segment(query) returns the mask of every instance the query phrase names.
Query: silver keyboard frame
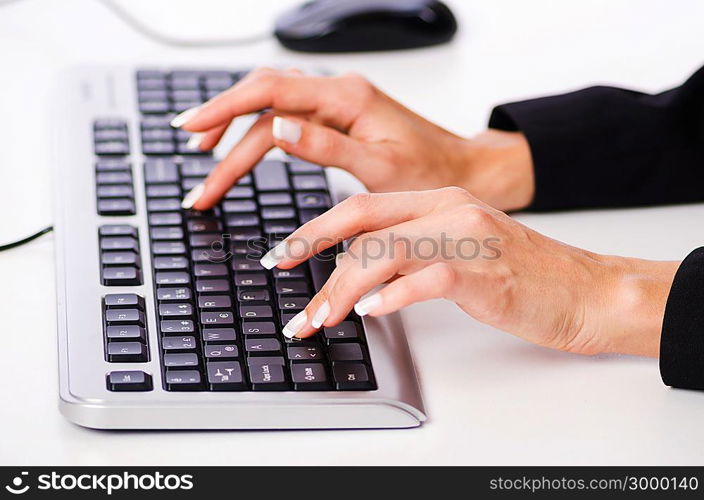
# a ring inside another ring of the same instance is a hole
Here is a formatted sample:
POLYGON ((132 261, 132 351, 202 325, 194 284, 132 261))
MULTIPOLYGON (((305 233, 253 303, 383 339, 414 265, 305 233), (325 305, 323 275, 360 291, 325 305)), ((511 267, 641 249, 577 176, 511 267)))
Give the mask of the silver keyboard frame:
MULTIPOLYGON (((139 131, 139 116, 136 106, 135 68, 79 67, 65 73, 57 89, 54 125, 57 132, 55 163, 55 211, 60 411, 68 420, 82 426, 100 429, 209 429, 406 428, 420 425, 426 417, 412 359, 399 315, 392 314, 382 318, 364 318, 371 359, 378 387, 375 391, 343 392, 172 392, 163 390, 145 201, 139 131), (93 119, 117 117, 128 120, 133 178, 138 216, 105 217, 97 215, 92 132, 93 119), (145 297, 150 358, 148 363, 110 363, 104 360, 101 299, 106 293, 135 292, 145 297), (140 286, 108 287, 100 284, 98 226, 109 223, 127 223, 139 228, 144 285, 140 286), (147 392, 112 392, 107 390, 105 376, 111 370, 144 370, 153 376, 154 390, 147 392)), ((360 188, 349 175, 336 169, 325 169, 333 199, 337 202, 360 188)), ((222 157, 241 131, 234 127, 223 144, 216 149, 216 157, 222 157)))

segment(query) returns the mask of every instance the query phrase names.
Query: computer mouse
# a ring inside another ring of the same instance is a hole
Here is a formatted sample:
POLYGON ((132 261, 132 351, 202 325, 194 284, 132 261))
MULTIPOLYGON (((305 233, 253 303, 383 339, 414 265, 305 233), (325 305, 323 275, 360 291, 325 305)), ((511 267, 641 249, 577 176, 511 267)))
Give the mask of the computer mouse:
POLYGON ((313 0, 283 14, 276 20, 275 35, 284 46, 292 50, 308 52, 347 52, 393 50, 422 47, 440 44, 451 40, 457 30, 457 22, 451 10, 442 2, 435 0, 313 0))

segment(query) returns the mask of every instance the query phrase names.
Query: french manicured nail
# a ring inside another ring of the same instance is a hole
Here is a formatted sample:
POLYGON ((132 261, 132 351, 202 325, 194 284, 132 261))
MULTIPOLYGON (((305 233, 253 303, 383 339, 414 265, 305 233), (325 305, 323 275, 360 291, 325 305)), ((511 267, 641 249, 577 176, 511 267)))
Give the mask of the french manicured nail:
POLYGON ((296 143, 300 140, 302 132, 300 124, 280 117, 274 117, 272 125, 272 133, 275 138, 290 143, 296 143))
POLYGON ((312 326, 317 329, 321 327, 329 315, 331 309, 328 301, 326 300, 315 313, 311 321, 312 326))
POLYGON ((307 321, 307 315, 305 310, 295 315, 283 328, 283 335, 289 338, 293 338, 303 327, 307 321))
POLYGON ((337 254, 336 253, 335 261, 335 265, 338 266, 339 266, 346 253, 347 252, 341 252, 337 254))
POLYGON ((203 194, 205 187, 205 183, 201 183, 192 188, 187 194, 182 201, 181 206, 184 209, 189 209, 193 207, 193 206, 203 194))
POLYGON ((381 298, 380 294, 376 293, 372 295, 359 301, 354 307, 355 312, 360 316, 364 316, 368 314, 377 308, 381 303, 381 298))
POLYGON ((262 266, 267 269, 272 269, 282 261, 286 257, 287 253, 287 247, 288 243, 285 241, 283 241, 267 252, 260 260, 262 266))
POLYGON ((195 150, 199 149, 200 144, 205 136, 205 133, 193 133, 186 143, 186 148, 190 150, 195 150))
POLYGON ((171 120, 170 125, 175 128, 179 128, 192 119, 200 110, 202 106, 197 106, 188 109, 179 114, 171 120))

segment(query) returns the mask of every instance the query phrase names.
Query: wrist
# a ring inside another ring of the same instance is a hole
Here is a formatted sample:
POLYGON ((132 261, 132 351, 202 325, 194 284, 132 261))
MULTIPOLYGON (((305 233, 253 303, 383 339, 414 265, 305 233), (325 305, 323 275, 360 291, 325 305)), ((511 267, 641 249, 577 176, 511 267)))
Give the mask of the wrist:
POLYGON ((521 132, 508 132, 489 129, 472 138, 464 140, 462 165, 459 169, 461 180, 460 185, 488 204, 503 211, 513 211, 523 209, 530 205, 534 196, 535 184, 532 159, 529 144, 521 132))
POLYGON ((659 357, 660 340, 666 303, 674 277, 681 262, 669 261, 652 261, 632 258, 608 257, 613 276, 611 283, 606 306, 608 310, 603 323, 604 352, 610 352, 655 357, 659 357))

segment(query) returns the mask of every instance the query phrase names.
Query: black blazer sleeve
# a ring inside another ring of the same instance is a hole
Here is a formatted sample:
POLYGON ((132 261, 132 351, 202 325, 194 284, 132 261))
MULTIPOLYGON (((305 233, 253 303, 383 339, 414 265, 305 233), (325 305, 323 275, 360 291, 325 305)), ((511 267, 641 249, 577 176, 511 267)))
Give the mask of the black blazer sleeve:
POLYGON ((704 389, 704 246, 693 251, 681 264, 675 276, 666 306, 661 338, 660 355, 660 371, 664 383, 674 387, 694 389, 704 389))
POLYGON ((536 182, 535 197, 529 209, 538 211, 598 207, 615 207, 704 201, 704 67, 679 87, 656 95, 608 87, 593 87, 566 94, 501 105, 493 110, 489 124, 491 128, 522 131, 528 140, 533 158, 536 182))

